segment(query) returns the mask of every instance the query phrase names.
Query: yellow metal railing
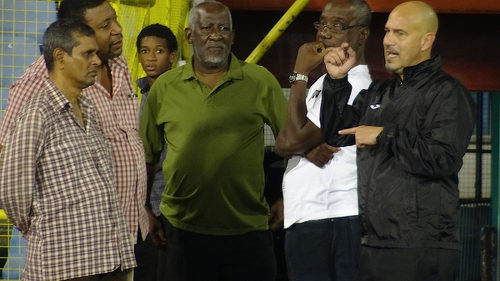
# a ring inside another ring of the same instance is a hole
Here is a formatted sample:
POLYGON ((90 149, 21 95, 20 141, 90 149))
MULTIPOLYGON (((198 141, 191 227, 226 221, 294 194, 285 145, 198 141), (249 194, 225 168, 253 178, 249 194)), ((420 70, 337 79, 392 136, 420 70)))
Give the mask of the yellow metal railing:
POLYGON ((245 60, 247 62, 253 63, 257 63, 268 50, 272 45, 281 35, 288 27, 300 13, 309 2, 311 0, 296 0, 288 10, 268 33, 264 38, 259 44, 245 60))
POLYGON ((20 280, 24 261, 24 242, 20 233, 16 230, 14 230, 13 225, 9 222, 5 213, 1 208, 0 210, 0 280, 20 280), (6 264, 8 256, 10 261, 6 264))
POLYGON ((4 210, 2 209, 0 209, 0 220, 6 220, 8 219, 6 214, 4 210))
MULTIPOLYGON (((183 29, 186 25, 186 20, 188 12, 188 2, 171 0, 167 1, 143 0, 111 0, 113 5, 121 18, 122 24, 125 30, 133 30, 126 34, 127 52, 123 52, 131 64, 132 76, 134 80, 142 74, 136 56, 136 52, 134 44, 136 35, 141 28, 148 24, 158 22, 165 24, 170 27, 178 38, 180 49, 184 49, 183 52, 185 56, 189 53, 183 38, 183 29), (137 6, 132 13, 127 5, 137 6), (142 17, 137 17, 137 10, 143 11, 142 17), (167 18, 163 12, 167 10, 171 12, 167 18), (150 8, 159 6, 162 5, 162 9, 152 9, 150 8), (135 17, 128 16, 133 13, 135 17)), ((20 276, 22 271, 22 265, 21 261, 24 261, 24 252, 23 239, 21 235, 13 226, 9 221, 4 211, 0 208, 0 272, 0 280, 20 280, 20 276), (4 263, 8 256, 11 259, 8 261, 14 263, 5 265, 4 263)), ((296 0, 288 10, 247 58, 246 61, 252 63, 257 63, 273 44, 281 35, 310 1, 311 0, 296 0)), ((4 85, 0 88, 7 88, 8 85, 4 85)), ((0 101, 5 97, 1 96, 0 101)), ((52 9, 50 12, 55 13, 52 9)))

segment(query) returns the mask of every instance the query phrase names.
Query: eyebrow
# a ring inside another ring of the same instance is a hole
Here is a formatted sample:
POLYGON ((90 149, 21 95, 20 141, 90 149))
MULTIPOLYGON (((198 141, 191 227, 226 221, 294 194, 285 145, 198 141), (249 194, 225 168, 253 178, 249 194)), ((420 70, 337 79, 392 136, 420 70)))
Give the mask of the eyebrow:
POLYGON ((115 11, 113 11, 113 13, 108 17, 104 19, 101 23, 102 24, 113 20, 118 17, 115 11))
POLYGON ((384 25, 384 30, 387 30, 395 32, 402 32, 406 33, 407 32, 403 29, 399 28, 392 28, 385 26, 384 25))

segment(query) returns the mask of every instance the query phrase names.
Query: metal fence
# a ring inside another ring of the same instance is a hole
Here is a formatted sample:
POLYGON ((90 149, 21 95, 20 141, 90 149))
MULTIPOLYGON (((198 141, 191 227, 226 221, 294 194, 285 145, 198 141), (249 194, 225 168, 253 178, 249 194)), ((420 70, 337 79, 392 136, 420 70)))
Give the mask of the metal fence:
MULTIPOLYGON (((491 220, 491 162, 490 129, 493 118, 490 113, 489 104, 491 92, 476 92, 472 94, 477 102, 477 123, 474 136, 468 152, 464 159, 464 165, 460 173, 460 195, 461 199, 460 216, 460 232, 462 239, 462 255, 458 280, 463 281, 472 281, 481 280, 482 257, 481 253, 481 229, 488 226, 491 220)), ((39 55, 39 49, 41 34, 47 25, 55 19, 55 1, 19 0, 0 0, 0 104, 0 120, 6 106, 8 89, 11 83, 21 75, 26 67, 39 55)), ((19 264, 24 256, 21 237, 7 221, 5 215, 0 212, 0 270, 4 280, 18 280, 21 269, 19 264), (9 264, 5 265, 7 257, 10 256, 9 264)), ((266 128, 266 145, 273 145, 274 141, 270 129, 266 128)), ((288 94, 287 88, 284 94, 288 94)))

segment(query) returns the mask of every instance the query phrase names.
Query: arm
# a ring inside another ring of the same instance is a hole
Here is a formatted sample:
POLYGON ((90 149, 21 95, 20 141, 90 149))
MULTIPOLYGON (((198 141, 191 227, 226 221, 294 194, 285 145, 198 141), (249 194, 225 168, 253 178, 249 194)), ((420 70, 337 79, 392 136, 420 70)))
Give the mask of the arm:
POLYGON ((462 158, 469 142, 474 124, 474 112, 473 103, 467 90, 461 86, 456 85, 452 89, 438 94, 436 99, 432 103, 428 111, 435 114, 426 114, 423 128, 416 134, 410 132, 405 128, 394 124, 383 127, 367 126, 361 126, 340 131, 341 134, 355 134, 357 147, 364 148, 374 146, 384 147, 393 154, 400 166, 409 173, 431 177, 441 177, 448 176, 458 173, 462 165, 462 158))
POLYGON ((46 80, 47 80, 48 74, 43 57, 42 55, 38 60, 31 65, 19 79, 12 84, 8 92, 7 105, 3 117, 0 121, 0 145, 4 145, 5 143, 8 132, 11 125, 19 113, 23 105, 42 89, 46 80))
POLYGON ((333 158, 334 153, 340 151, 340 148, 331 146, 324 142, 309 151, 305 154, 305 158, 318 167, 322 167, 327 163, 333 158))
POLYGON ((469 93, 462 85, 456 84, 448 87, 444 86, 445 90, 439 92, 431 104, 425 119, 423 127, 416 135, 403 128, 396 126, 385 126, 377 139, 379 145, 385 146, 393 152, 399 164, 409 173, 432 177, 444 177, 457 174, 462 166, 462 159, 469 143, 475 121, 475 110, 469 93))
POLYGON ((285 164, 283 159, 277 155, 270 149, 272 147, 266 147, 264 157, 265 186, 264 194, 267 202, 269 203, 270 207, 269 228, 274 231, 282 227, 284 219, 283 211, 282 186, 282 179, 285 168, 285 164))
MULTIPOLYGON (((298 80, 294 82, 291 86, 287 118, 285 127, 278 136, 276 143, 276 152, 283 157, 287 158, 294 154, 300 154, 322 143, 323 141, 321 132, 319 128, 307 118, 307 111, 305 102, 307 82, 298 80)), ((302 45, 299 49, 297 56, 294 72, 307 75, 316 67, 321 63, 326 52, 323 44, 316 42, 310 42, 302 45)))
POLYGON ((163 132, 161 127, 156 126, 156 118, 158 110, 157 108, 158 102, 155 94, 154 96, 151 91, 147 96, 143 96, 144 100, 141 103, 141 116, 139 132, 145 149, 147 176, 147 192, 145 206, 148 215, 150 226, 149 231, 152 240, 155 245, 164 245, 166 242, 166 237, 160 222, 151 209, 150 198, 155 175, 155 163, 160 159, 159 155, 163 146, 163 132))
POLYGON ((150 198, 151 193, 155 175, 155 165, 147 164, 147 191, 146 206, 146 210, 148 215, 150 227, 149 228, 149 232, 151 236, 152 241, 156 246, 165 245, 167 240, 160 221, 155 215, 152 210, 150 198))
POLYGON ((21 232, 25 233, 29 230, 30 216, 32 206, 33 196, 36 186, 36 168, 38 159, 42 149, 44 136, 43 127, 44 118, 36 108, 29 107, 21 113, 20 118, 17 123, 12 126, 12 131, 0 155, 0 205, 3 207, 9 218, 13 223, 21 232))
POLYGON ((373 146, 378 144, 377 140, 382 131, 383 131, 384 127, 371 126, 367 126, 363 125, 364 126, 359 126, 347 129, 341 130, 340 129, 339 134, 345 135, 354 133, 357 147, 362 148, 373 146))
MULTIPOLYGON (((306 83, 303 81, 297 81, 291 87, 287 124, 284 131, 279 136, 277 142, 277 153, 284 157, 288 157, 292 155, 309 151, 313 148, 323 143, 324 139, 323 135, 320 129, 306 117, 307 112, 305 102, 306 83)), ((328 75, 334 79, 340 79, 346 77, 348 72, 356 63, 356 54, 347 43, 342 43, 341 47, 325 49, 321 43, 312 42, 314 43, 307 43, 300 47, 296 60, 295 71, 307 75, 313 69, 323 60, 327 69, 328 75)), ((323 162, 318 159, 315 160, 311 157, 321 151, 325 152, 328 147, 323 145, 322 149, 316 149, 315 153, 309 154, 310 160, 317 165, 315 162, 323 162)), ((329 147, 330 151, 335 148, 329 147)))

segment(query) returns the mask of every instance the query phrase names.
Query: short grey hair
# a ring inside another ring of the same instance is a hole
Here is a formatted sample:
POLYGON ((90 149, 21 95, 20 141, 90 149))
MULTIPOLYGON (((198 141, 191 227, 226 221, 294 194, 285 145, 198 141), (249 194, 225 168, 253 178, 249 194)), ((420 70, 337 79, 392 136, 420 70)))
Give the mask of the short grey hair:
POLYGON ((370 8, 368 4, 363 0, 351 0, 351 4, 354 11, 355 11, 357 22, 356 24, 359 24, 365 26, 370 26, 371 22, 372 13, 370 8))
POLYGON ((193 6, 190 11, 188 17, 188 27, 192 29, 194 29, 194 25, 196 21, 198 18, 199 13, 198 13, 203 7, 206 3, 214 3, 219 5, 224 8, 228 15, 229 21, 229 26, 232 31, 232 16, 230 11, 228 7, 220 2, 213 0, 193 0, 193 6))
POLYGON ((81 36, 94 37, 95 33, 93 29, 84 23, 70 19, 68 20, 59 20, 51 24, 44 33, 43 40, 42 51, 47 69, 52 71, 54 64, 54 60, 53 53, 56 48, 61 48, 71 57, 73 48, 79 45, 79 41, 77 37, 81 36))

